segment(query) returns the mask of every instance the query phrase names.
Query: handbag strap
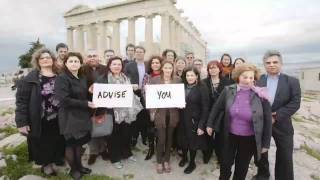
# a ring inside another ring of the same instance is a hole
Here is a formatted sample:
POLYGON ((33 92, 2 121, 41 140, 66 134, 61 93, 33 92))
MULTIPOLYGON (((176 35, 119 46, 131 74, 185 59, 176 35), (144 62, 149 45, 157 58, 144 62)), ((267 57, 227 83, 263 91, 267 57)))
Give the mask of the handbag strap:
POLYGON ((96 115, 97 107, 96 109, 95 107, 94 112, 92 116, 94 117, 96 115))

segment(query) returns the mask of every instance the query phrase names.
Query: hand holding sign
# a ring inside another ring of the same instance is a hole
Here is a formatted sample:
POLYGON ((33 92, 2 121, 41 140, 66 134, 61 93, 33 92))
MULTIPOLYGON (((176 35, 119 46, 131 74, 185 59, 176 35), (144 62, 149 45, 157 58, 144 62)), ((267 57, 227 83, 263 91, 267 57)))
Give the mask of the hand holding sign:
POLYGON ((158 84, 156 85, 146 85, 146 108, 184 108, 185 106, 185 97, 184 84, 158 84))
POLYGON ((110 108, 117 107, 132 107, 133 101, 133 88, 131 84, 102 84, 94 83, 93 88, 93 102, 96 107, 106 107, 110 108))
POLYGON ((137 84, 132 84, 133 90, 135 91, 139 89, 139 85, 137 84))
POLYGON ((90 92, 92 95, 93 93, 93 84, 89 87, 88 92, 90 92))
POLYGON ((92 109, 96 108, 94 104, 95 103, 93 103, 89 101, 88 103, 88 107, 90 107, 92 109))

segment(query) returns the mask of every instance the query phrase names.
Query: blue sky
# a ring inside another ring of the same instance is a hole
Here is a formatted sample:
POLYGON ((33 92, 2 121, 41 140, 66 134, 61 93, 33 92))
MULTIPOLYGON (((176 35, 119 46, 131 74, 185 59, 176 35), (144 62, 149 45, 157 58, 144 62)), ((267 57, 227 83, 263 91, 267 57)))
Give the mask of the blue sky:
MULTIPOLYGON (((284 55, 285 61, 290 62, 313 61, 320 60, 320 0, 309 0, 305 1, 297 0, 261 0, 257 1, 247 0, 226 0, 222 1, 214 0, 177 0, 176 6, 184 10, 183 16, 187 16, 192 21, 202 34, 202 38, 208 42, 209 59, 218 59, 221 54, 228 51, 233 57, 243 57, 247 59, 251 62, 260 62, 263 54, 267 49, 279 49, 284 55)), ((93 7, 103 5, 120 0, 22 0, 0 0, 0 57, 2 64, 0 67, 0 72, 9 70, 16 66, 18 62, 17 57, 29 49, 28 43, 34 41, 38 38, 50 48, 54 48, 55 44, 61 42, 65 42, 66 34, 65 23, 63 17, 63 13, 75 6, 79 4, 84 4, 93 7)), ((143 40, 143 25, 144 21, 142 19, 137 22, 138 40, 143 40)), ((157 38, 159 30, 155 30, 155 37, 157 38)), ((122 33, 126 32, 125 28, 121 28, 122 33)), ((155 28, 159 27, 159 24, 155 23, 155 28)), ((160 22, 159 18, 154 22, 160 22)), ((124 22, 121 27, 125 26, 124 22)))

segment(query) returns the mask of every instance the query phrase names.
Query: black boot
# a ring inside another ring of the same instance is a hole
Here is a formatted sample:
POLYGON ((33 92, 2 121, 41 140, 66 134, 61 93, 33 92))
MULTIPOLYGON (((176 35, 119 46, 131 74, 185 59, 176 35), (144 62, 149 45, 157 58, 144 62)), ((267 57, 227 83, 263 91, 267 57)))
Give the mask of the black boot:
POLYGON ((91 169, 84 167, 80 167, 79 169, 80 173, 85 174, 89 174, 93 171, 91 169))
POLYGON ((180 167, 184 167, 188 161, 187 157, 183 157, 179 163, 179 165, 180 167))
POLYGON ((131 147, 135 147, 137 143, 137 138, 134 138, 134 136, 131 140, 131 144, 130 142, 131 146, 131 147))
POLYGON ((208 150, 207 151, 203 151, 203 160, 204 164, 208 164, 209 160, 210 161, 212 153, 212 151, 208 150))
POLYGON ((182 167, 184 167, 187 162, 188 162, 188 158, 187 154, 188 150, 186 149, 182 149, 182 158, 180 162, 179 161, 179 166, 182 167))
POLYGON ((69 172, 69 174, 72 178, 74 180, 81 180, 81 179, 83 175, 81 172, 72 170, 69 172))
POLYGON ((147 160, 151 159, 154 154, 154 145, 155 135, 154 128, 152 127, 148 129, 147 133, 148 137, 149 149, 147 154, 145 158, 145 160, 147 160))
POLYGON ((193 172, 196 167, 196 166, 195 162, 190 162, 186 169, 184 171, 185 174, 189 174, 193 172))
POLYGON ((154 143, 150 144, 149 145, 149 149, 147 154, 145 158, 145 160, 150 160, 154 154, 154 143))

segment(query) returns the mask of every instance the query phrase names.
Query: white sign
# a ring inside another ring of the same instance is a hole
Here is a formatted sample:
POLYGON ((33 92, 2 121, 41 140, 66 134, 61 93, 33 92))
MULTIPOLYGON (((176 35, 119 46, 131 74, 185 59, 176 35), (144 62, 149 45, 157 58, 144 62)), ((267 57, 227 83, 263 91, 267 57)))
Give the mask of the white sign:
POLYGON ((93 99, 92 97, 93 102, 96 107, 105 107, 109 108, 116 107, 132 107, 133 101, 133 90, 132 85, 128 84, 104 84, 94 83, 93 88, 93 99))
POLYGON ((146 94, 146 108, 175 108, 173 107, 184 108, 185 106, 185 95, 184 84, 158 84, 156 85, 147 85, 145 86, 146 94))

